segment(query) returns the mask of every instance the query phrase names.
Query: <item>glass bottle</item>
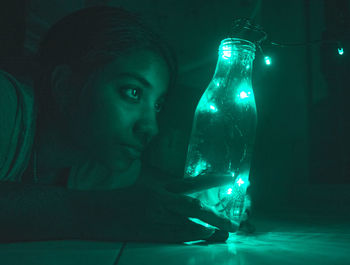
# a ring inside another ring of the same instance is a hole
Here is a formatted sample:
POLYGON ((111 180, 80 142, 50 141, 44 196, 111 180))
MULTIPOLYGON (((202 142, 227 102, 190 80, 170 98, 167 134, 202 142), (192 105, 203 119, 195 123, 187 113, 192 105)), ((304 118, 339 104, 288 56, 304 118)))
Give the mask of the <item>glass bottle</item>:
POLYGON ((246 208, 246 191, 249 184, 249 178, 250 166, 255 138, 257 119, 256 106, 251 81, 253 62, 255 55, 255 45, 251 42, 243 39, 233 38, 223 39, 220 45, 218 60, 214 76, 199 102, 196 108, 186 161, 185 170, 185 177, 195 177, 202 175, 213 177, 229 176, 233 178, 231 184, 190 194, 190 196, 200 199, 204 203, 235 222, 241 222, 246 208))

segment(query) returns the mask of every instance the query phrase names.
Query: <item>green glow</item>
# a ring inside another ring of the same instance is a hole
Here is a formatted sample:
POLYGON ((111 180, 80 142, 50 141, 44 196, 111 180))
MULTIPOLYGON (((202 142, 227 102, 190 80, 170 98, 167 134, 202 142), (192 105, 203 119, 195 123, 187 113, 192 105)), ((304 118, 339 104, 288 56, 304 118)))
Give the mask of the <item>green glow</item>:
POLYGON ((226 60, 230 58, 232 55, 231 47, 227 45, 225 46, 223 46, 222 49, 222 54, 223 52, 222 58, 226 60))
POLYGON ((210 105, 210 108, 212 112, 217 112, 217 108, 213 105, 210 105))
POLYGON ((193 222, 201 225, 208 228, 216 228, 216 227, 204 222, 201 220, 197 218, 195 218, 189 217, 188 219, 193 222))
POLYGON ((198 240, 196 241, 192 241, 184 242, 184 244, 189 245, 194 245, 200 243, 207 242, 204 240, 198 240))
POLYGON ((247 93, 244 91, 243 90, 240 94, 240 98, 243 99, 248 97, 247 93))
MULTIPOLYGON (((240 221, 245 205, 245 199, 246 191, 249 185, 249 173, 251 146, 250 138, 254 136, 256 109, 251 77, 255 49, 253 44, 246 46, 243 41, 238 41, 238 45, 234 42, 229 45, 220 45, 218 61, 214 76, 208 87, 203 94, 197 106, 194 118, 191 137, 188 147, 186 162, 185 176, 193 177, 202 176, 221 176, 232 177, 231 182, 224 185, 193 193, 189 195, 200 200, 208 207, 233 220, 240 221)), ((209 225, 195 218, 189 219, 206 227, 209 225)), ((271 63, 270 57, 267 63, 271 63)))
POLYGON ((222 58, 225 59, 229 59, 231 56, 232 52, 230 51, 225 50, 224 49, 222 58))
POLYGON ((342 48, 338 48, 338 51, 339 55, 343 55, 344 53, 344 49, 342 48))
POLYGON ((239 186, 239 187, 244 184, 244 181, 240 178, 237 182, 237 183, 239 186))
POLYGON ((187 172, 190 176, 195 177, 199 175, 205 171, 206 169, 207 171, 208 166, 207 162, 203 160, 201 160, 195 165, 194 169, 189 168, 188 167, 187 172))
POLYGON ((270 65, 271 63, 271 58, 269 56, 265 56, 265 59, 264 57, 266 65, 270 65))
POLYGON ((238 89, 236 96, 236 102, 241 104, 242 103, 255 103, 252 89, 251 84, 245 82, 243 83, 242 83, 238 89))
POLYGON ((221 49, 222 54, 222 58, 226 60, 230 59, 231 58, 236 57, 238 56, 238 52, 236 50, 235 51, 231 45, 224 45, 221 49))

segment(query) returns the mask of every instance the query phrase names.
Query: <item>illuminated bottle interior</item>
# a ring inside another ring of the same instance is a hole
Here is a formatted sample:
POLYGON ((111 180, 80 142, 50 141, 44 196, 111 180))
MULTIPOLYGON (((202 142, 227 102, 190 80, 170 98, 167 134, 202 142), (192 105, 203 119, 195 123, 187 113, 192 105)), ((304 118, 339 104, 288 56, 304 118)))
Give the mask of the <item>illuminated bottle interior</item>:
POLYGON ((245 197, 249 181, 250 166, 255 138, 257 118, 255 100, 252 85, 252 71, 255 54, 255 45, 249 41, 241 39, 230 38, 222 40, 219 50, 218 60, 215 73, 208 87, 202 96, 196 108, 188 150, 185 168, 185 177, 196 177, 200 175, 215 177, 228 176, 232 177, 232 184, 199 192, 189 195, 199 199, 204 203, 236 222, 240 222, 245 209, 245 197))

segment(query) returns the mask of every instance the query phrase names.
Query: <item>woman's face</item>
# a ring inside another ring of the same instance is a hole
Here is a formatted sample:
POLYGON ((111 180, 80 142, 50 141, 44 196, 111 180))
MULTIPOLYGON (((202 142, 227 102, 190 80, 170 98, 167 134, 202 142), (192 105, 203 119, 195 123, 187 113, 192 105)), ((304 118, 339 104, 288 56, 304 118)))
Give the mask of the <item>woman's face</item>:
POLYGON ((127 169, 133 161, 139 158, 144 148, 158 132, 157 115, 160 110, 169 82, 169 69, 163 58, 151 51, 135 51, 122 56, 101 68, 91 79, 84 88, 79 100, 78 106, 69 119, 69 126, 74 143, 80 150, 114 170, 122 171, 127 169))

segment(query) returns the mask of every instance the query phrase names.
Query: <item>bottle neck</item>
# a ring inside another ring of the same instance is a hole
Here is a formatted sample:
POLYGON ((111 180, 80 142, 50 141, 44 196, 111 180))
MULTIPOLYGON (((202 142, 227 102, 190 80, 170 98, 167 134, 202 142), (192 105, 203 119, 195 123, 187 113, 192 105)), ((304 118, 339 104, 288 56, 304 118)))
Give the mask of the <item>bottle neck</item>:
POLYGON ((219 48, 219 52, 217 64, 214 76, 215 80, 217 78, 221 79, 224 78, 251 78, 252 71, 255 52, 255 45, 251 42, 239 39, 226 39, 221 42, 221 44, 219 48))
POLYGON ((242 56, 238 56, 235 58, 231 58, 228 60, 224 60, 219 56, 214 76, 215 79, 230 78, 251 78, 253 65, 253 61, 252 60, 248 60, 245 58, 240 57, 242 56))

